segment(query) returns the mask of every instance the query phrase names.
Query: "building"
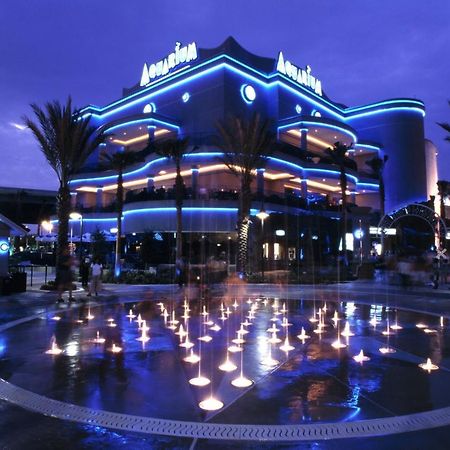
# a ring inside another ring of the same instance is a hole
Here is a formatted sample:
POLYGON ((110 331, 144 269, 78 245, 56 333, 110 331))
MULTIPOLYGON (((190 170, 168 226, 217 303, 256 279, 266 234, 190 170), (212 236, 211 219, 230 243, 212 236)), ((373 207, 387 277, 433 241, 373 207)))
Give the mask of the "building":
MULTIPOLYGON (((176 44, 174 49, 159 61, 145 63, 136 85, 124 90, 121 98, 103 107, 89 106, 82 110, 83 117, 90 117, 93 124, 112 135, 107 143, 92 155, 84 169, 70 181, 74 207, 83 214, 83 230, 91 232, 97 228, 108 230, 115 226, 114 206, 117 174, 100 170, 99 157, 101 151, 112 152, 125 148, 129 151, 141 151, 151 141, 176 136, 188 136, 195 150, 184 158, 182 170, 187 193, 183 211, 183 230, 194 236, 216 236, 219 247, 234 239, 237 214, 237 181, 220 160, 220 153, 211 137, 217 134, 216 123, 230 115, 249 116, 255 112, 274 120, 278 141, 284 145, 270 157, 265 168, 258 169, 254 185, 255 197, 252 213, 256 213, 263 206, 271 215, 264 226, 264 252, 269 259, 296 259, 306 252, 302 245, 305 223, 313 240, 322 242, 322 252, 336 247, 337 231, 324 238, 322 234, 336 227, 340 197, 339 171, 326 156, 325 150, 337 141, 354 146, 350 151, 352 162, 347 169, 348 201, 353 205, 349 232, 359 228, 365 231, 379 219, 375 214, 380 209, 379 182, 371 173, 366 161, 375 157, 389 156, 384 173, 386 188, 386 212, 411 203, 428 200, 427 170, 435 170, 435 152, 424 141, 424 104, 419 100, 403 98, 379 101, 368 105, 348 107, 327 98, 325 86, 309 66, 297 66, 281 51, 276 58, 255 56, 230 37, 217 48, 209 49, 198 48, 196 43, 176 44)), ((124 232, 129 235, 152 231, 164 234, 176 231, 175 206, 173 198, 174 166, 165 159, 150 153, 143 163, 127 169, 124 176, 126 196, 123 218, 124 232)), ((366 252, 370 243, 364 242, 366 252)))

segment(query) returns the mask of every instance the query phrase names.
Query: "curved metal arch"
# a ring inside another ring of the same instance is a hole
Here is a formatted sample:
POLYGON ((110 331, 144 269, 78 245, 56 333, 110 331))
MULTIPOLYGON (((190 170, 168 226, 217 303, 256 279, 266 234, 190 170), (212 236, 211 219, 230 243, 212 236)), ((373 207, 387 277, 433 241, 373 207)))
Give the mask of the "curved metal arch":
POLYGON ((378 232, 384 234, 384 230, 391 228, 393 224, 403 217, 411 216, 420 218, 426 221, 430 226, 434 232, 435 236, 439 236, 439 241, 444 243, 447 233, 447 229, 444 220, 431 208, 424 205, 415 203, 386 214, 382 217, 378 225, 378 232))

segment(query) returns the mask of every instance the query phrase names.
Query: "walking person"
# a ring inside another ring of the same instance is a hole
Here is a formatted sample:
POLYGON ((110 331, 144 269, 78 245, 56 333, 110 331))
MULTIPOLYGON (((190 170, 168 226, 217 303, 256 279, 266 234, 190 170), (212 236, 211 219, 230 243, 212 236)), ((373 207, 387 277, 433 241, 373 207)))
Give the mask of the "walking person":
POLYGON ((98 259, 95 259, 91 265, 91 282, 89 290, 88 296, 91 296, 94 292, 97 297, 98 293, 101 289, 101 280, 103 271, 103 267, 101 263, 100 263, 98 259))
POLYGON ((80 273, 82 285, 82 287, 86 289, 88 288, 89 276, 90 272, 91 260, 89 256, 85 256, 82 260, 80 264, 80 273))

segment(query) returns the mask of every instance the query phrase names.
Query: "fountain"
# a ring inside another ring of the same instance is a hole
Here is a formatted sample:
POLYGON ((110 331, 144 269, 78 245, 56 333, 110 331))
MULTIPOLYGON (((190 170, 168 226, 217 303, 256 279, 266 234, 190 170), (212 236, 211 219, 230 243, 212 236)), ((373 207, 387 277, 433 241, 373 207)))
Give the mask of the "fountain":
POLYGON ((110 352, 115 353, 119 353, 123 350, 122 349, 121 347, 116 345, 117 344, 113 343, 111 348, 106 349, 110 352))
POLYGON ((200 361, 200 356, 194 353, 192 347, 190 350, 190 354, 182 359, 184 360, 184 361, 189 363, 194 364, 200 361))
POLYGON ((204 410, 209 411, 213 411, 221 409, 224 405, 220 400, 218 400, 211 395, 211 396, 204 400, 199 403, 199 407, 204 410))
MULTIPOLYGON (((149 328, 145 326, 144 328, 144 325, 141 329, 141 336, 136 339, 136 340, 141 342, 144 343, 148 342, 150 339, 150 338, 147 333, 147 332, 149 329, 149 328)), ((145 324, 145 321, 144 322, 145 324)))
POLYGON ((290 351, 294 350, 295 348, 294 346, 290 345, 288 335, 286 332, 285 340, 283 344, 279 347, 280 349, 281 350, 287 353, 290 351))
POLYGON ((51 340, 51 344, 50 349, 49 349, 45 352, 46 354, 57 355, 61 354, 64 351, 58 347, 55 336, 52 336, 51 340))
POLYGON ((305 340, 310 338, 310 336, 306 334, 304 327, 301 328, 301 333, 298 335, 297 336, 298 339, 302 341, 303 345, 305 340))
POLYGON ((272 355, 272 346, 270 342, 269 343, 268 348, 268 352, 266 356, 260 361, 260 364, 270 367, 274 367, 278 365, 279 363, 279 361, 273 358, 272 355))
POLYGON ((341 336, 348 337, 354 336, 354 333, 351 331, 349 322, 347 321, 344 327, 344 329, 341 333, 341 336))
POLYGON ((269 343, 273 344, 280 343, 281 341, 281 339, 277 337, 277 333, 276 331, 272 331, 272 335, 268 340, 269 343))
POLYGON ((362 348, 359 353, 357 355, 353 356, 353 359, 357 362, 361 364, 364 362, 371 360, 369 359, 371 358, 365 355, 364 354, 362 348))
POLYGON ((438 370, 439 368, 440 367, 432 363, 430 358, 427 358, 426 362, 418 365, 420 368, 428 372, 429 373, 434 370, 438 370))
POLYGON ((231 372, 237 369, 237 367, 229 358, 229 353, 227 350, 226 354, 226 358, 224 362, 219 367, 218 366, 219 370, 226 372, 231 372))

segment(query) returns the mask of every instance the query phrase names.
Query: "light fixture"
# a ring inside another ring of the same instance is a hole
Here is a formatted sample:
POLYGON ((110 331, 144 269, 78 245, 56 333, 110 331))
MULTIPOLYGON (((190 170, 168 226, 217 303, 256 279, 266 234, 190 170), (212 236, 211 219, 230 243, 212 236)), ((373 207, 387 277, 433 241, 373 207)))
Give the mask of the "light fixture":
POLYGON ((182 100, 184 103, 188 102, 190 98, 190 94, 187 92, 185 92, 182 96, 182 100))
POLYGON ((245 84, 241 86, 241 95, 244 100, 247 104, 251 104, 256 98, 256 92, 253 86, 252 86, 248 84, 245 84))
POLYGON ((269 215, 265 210, 261 209, 256 215, 257 218, 263 221, 264 220, 266 220, 269 216, 269 215))

